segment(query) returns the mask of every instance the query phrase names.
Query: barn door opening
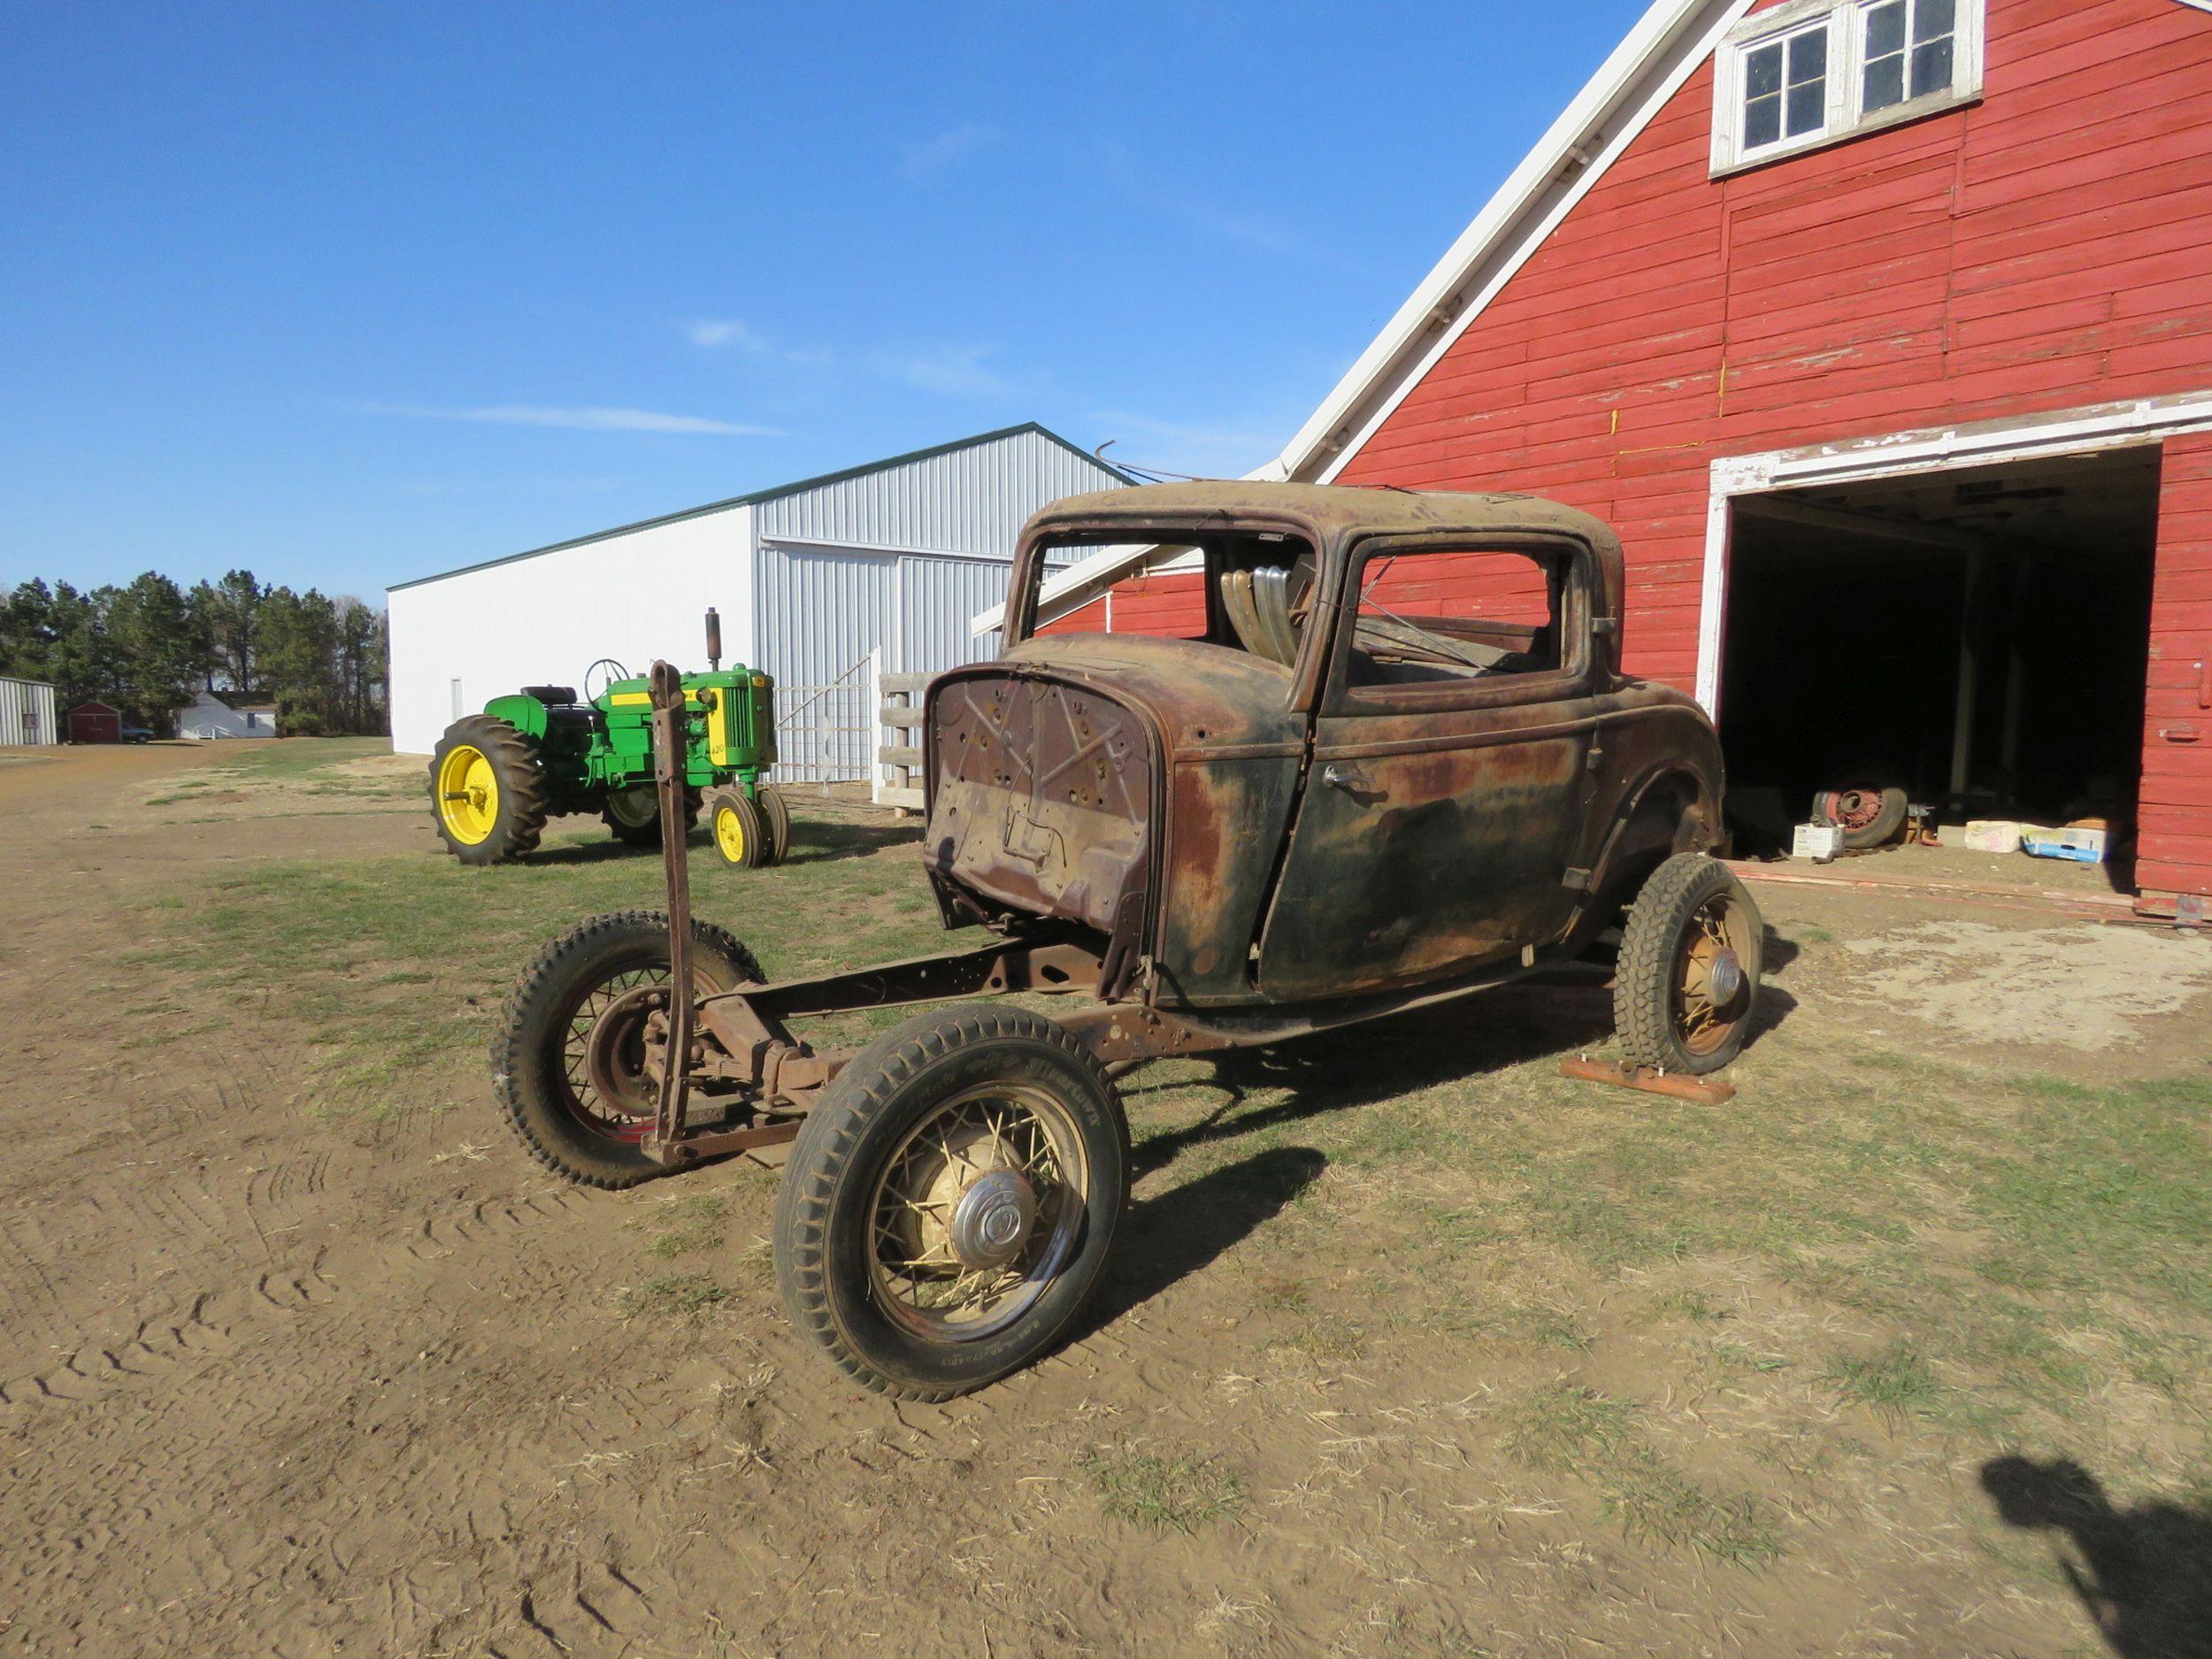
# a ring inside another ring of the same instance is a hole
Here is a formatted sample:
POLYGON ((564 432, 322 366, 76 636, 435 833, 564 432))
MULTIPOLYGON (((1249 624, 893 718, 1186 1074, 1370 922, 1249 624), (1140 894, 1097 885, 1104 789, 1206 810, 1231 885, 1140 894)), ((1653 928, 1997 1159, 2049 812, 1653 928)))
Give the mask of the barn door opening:
MULTIPOLYGON (((1771 849, 1808 817, 1816 791, 1859 781, 1895 784, 1954 824, 1967 817, 2002 817, 2049 825, 2103 818, 2122 846, 2133 826, 2139 786, 2151 593, 2158 524, 2159 449, 2147 447, 1738 497, 1731 537, 1720 718, 1737 841, 1747 851, 1771 849)), ((2108 865, 2116 885, 2129 885, 2127 864, 2108 865)))

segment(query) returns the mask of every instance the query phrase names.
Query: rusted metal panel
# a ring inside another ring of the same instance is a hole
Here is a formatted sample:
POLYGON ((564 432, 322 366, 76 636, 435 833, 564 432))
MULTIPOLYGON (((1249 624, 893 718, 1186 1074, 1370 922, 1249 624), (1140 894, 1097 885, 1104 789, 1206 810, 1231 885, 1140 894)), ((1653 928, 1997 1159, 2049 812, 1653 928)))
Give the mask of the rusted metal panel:
POLYGON ((1141 718, 1125 703, 1093 687, 1038 674, 993 670, 956 673, 933 686, 929 700, 930 806, 925 854, 934 878, 1025 914, 1062 918, 1112 935, 1127 917, 1142 914, 1148 900, 1157 747, 1141 718))

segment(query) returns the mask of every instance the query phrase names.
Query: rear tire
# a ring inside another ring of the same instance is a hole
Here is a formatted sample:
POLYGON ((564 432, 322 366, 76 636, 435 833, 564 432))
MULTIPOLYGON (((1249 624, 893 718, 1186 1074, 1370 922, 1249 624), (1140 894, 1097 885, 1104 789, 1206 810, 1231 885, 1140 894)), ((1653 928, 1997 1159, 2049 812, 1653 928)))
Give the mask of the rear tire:
POLYGON ((1629 913, 1615 980, 1615 1020, 1627 1064, 1700 1076, 1719 1070, 1735 1058, 1749 1033, 1760 982, 1763 922, 1747 889, 1726 867, 1704 854, 1678 853, 1660 864, 1646 882, 1629 913))
MULTIPOLYGON (((627 1187, 663 1171, 663 1167, 641 1145, 653 1121, 600 1098, 583 1073, 583 1042, 595 1012, 634 987, 669 981, 669 921, 663 911, 628 910, 588 918, 547 945, 507 998, 490 1055, 496 1096, 507 1119, 534 1157, 574 1182, 607 1188, 627 1187)), ((695 918, 692 923, 694 981, 703 994, 726 991, 765 978, 746 945, 723 927, 695 918)))
POLYGON ((1095 1059, 1058 1025, 1020 1008, 972 1004, 934 1010, 905 1021, 870 1044, 836 1077, 798 1133, 777 1201, 773 1242, 779 1286, 794 1325, 866 1388, 906 1398, 937 1402, 987 1386, 1033 1362, 1059 1340, 1096 1286, 1129 1194, 1129 1137, 1118 1094, 1095 1059))
POLYGON ((429 791, 434 823, 444 849, 465 864, 480 865, 511 862, 536 849, 548 814, 547 789, 536 746, 507 721, 480 713, 452 723, 440 739, 429 767, 429 791))
MULTIPOLYGON (((630 846, 658 847, 662 840, 657 785, 644 784, 610 793, 602 803, 601 816, 614 837, 630 846)), ((697 820, 700 808, 699 792, 687 788, 684 793, 686 833, 697 820)))

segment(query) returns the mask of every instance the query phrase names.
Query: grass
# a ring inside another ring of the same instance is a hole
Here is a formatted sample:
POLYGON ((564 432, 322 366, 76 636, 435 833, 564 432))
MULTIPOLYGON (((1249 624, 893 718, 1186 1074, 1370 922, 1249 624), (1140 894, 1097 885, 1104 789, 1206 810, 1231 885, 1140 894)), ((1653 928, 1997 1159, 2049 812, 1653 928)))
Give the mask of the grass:
MULTIPOLYGON (((536 951, 588 915, 663 903, 660 861, 559 819, 541 856, 516 865, 472 870, 436 854, 426 830, 420 853, 331 861, 271 860, 217 879, 186 896, 166 918, 172 926, 146 962, 180 970, 224 995, 250 995, 265 1013, 296 1022, 320 1056, 317 1107, 339 1115, 374 1118, 451 1102, 456 1077, 481 1071, 483 1053, 505 993, 536 951)), ((800 819, 792 862, 771 870, 733 873, 696 837, 690 862, 695 913, 733 927, 773 974, 792 974, 941 947, 943 934, 910 851, 910 834, 882 826, 800 819)), ((853 1022, 864 1030, 898 1016, 877 1016, 853 1022)))
MULTIPOLYGON (((1754 1566, 1865 1511, 1886 1471, 2026 1444, 2074 1456, 2127 1487, 2129 1469, 2212 1469, 2212 1068, 2159 1080, 2068 1081, 1951 1063, 1890 1036, 1879 1047, 1809 1000, 1743 1061, 1737 1099, 1717 1108, 1583 1086, 1557 1076, 1557 1056, 1605 1041, 1607 995, 1592 985, 1541 985, 1253 1054, 1164 1062, 1124 1079, 1148 1222, 1125 1248, 1141 1275, 1192 1233, 1218 1234, 1164 1294, 1223 1302, 1237 1318, 1188 1327, 1198 1374, 1248 1376, 1262 1397, 1330 1409, 1366 1388, 1396 1409, 1407 1387, 1485 1400, 1476 1485, 1511 1465, 1543 1480, 1586 1526, 1602 1522, 1647 1546, 1754 1566), (1238 1166, 1295 1151, 1321 1173, 1279 1202, 1235 1186, 1238 1166)), ((590 912, 658 903, 659 865, 572 823, 557 829, 539 861, 478 872, 421 853, 248 864, 150 906, 147 960, 305 1035, 321 1058, 315 1102, 342 1115, 421 1109, 483 1092, 483 1048, 506 987, 543 942, 590 912)), ((691 871, 700 913, 732 926, 781 976, 941 947, 910 833, 804 815, 792 864, 737 876, 698 848, 691 871)), ((620 1299, 626 1317, 685 1319, 765 1295, 766 1259, 710 1194, 688 1194, 641 1220, 639 1282, 620 1299)), ((1163 1533, 1271 1511, 1223 1457, 1124 1441, 1086 1455, 1080 1477, 1110 1514, 1163 1533)), ((1184 1340, 1146 1302, 1136 1323, 1164 1344, 1184 1340)), ((1959 1487, 1958 1515, 1987 1524, 1970 1481, 1959 1487)), ((899 1015, 849 1022, 855 1035, 899 1015)))
POLYGON ((1752 1494, 1716 1494, 1660 1455, 1640 1437, 1632 1407, 1584 1386, 1559 1382, 1536 1390, 1511 1408, 1501 1444, 1509 1457, 1537 1471, 1581 1479, 1598 1488, 1606 1515, 1617 1518, 1631 1535, 1690 1548, 1733 1565, 1755 1565, 1776 1558, 1783 1548, 1779 1528, 1766 1505, 1752 1494))
POLYGON ((1241 1479, 1212 1458, 1192 1453, 1160 1454, 1124 1445, 1094 1448, 1082 1457, 1080 1470, 1110 1517, 1164 1533, 1171 1531, 1189 1534, 1212 1521, 1235 1518, 1248 1503, 1241 1479))
POLYGON ((710 1309, 729 1299, 731 1289, 703 1271, 661 1273, 618 1293, 618 1309, 626 1318, 672 1317, 697 1320, 710 1309))
POLYGON ((1938 1416, 1944 1399, 1944 1390, 1925 1360, 1912 1344, 1900 1342, 1871 1356, 1839 1356, 1831 1362, 1824 1373, 1825 1379, 1845 1399, 1883 1412, 1902 1415, 1938 1416))
POLYGON ((668 1220, 657 1229, 647 1248, 649 1255, 664 1260, 715 1248, 725 1241, 727 1198, 717 1193, 682 1196, 670 1205, 668 1220))

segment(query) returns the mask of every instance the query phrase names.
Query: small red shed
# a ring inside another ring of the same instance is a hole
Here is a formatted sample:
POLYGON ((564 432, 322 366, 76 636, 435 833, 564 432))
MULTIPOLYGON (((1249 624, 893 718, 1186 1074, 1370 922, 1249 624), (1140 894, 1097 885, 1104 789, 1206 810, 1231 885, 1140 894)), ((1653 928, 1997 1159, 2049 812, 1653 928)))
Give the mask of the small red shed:
POLYGON ((120 741, 121 718, 119 710, 96 700, 81 703, 69 710, 67 718, 70 741, 77 743, 116 743, 120 741))
MULTIPOLYGON (((2212 895, 2212 0, 1659 0, 1261 477, 1547 494, 1608 518, 1627 548, 1626 666, 1695 692, 1721 724, 1734 795, 1769 790, 1800 818, 1812 787, 1844 768, 1886 766, 1921 798, 2000 817, 2104 815, 2138 828, 2139 909, 2171 914, 2182 895, 2212 895)), ((1110 601, 1141 615, 1171 596, 1176 572, 1156 571, 1110 601)), ((1087 600, 1106 571, 1051 585, 1087 600)))

